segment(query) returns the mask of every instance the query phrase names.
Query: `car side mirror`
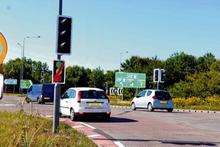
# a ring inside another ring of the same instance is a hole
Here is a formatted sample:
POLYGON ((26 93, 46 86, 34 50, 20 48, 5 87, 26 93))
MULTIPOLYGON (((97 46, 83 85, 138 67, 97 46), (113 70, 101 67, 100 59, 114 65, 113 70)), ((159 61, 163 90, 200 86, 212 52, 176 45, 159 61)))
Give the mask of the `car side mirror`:
POLYGON ((61 99, 64 99, 65 98, 65 94, 64 93, 61 97, 61 99))

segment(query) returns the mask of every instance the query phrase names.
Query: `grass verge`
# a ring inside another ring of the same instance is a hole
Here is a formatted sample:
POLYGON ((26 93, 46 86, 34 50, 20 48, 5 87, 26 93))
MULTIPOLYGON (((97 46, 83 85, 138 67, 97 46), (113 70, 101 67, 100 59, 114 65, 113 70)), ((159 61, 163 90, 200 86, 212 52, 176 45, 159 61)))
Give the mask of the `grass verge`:
MULTIPOLYGON (((201 110, 205 110, 220 111, 220 97, 215 97, 201 98, 193 97, 191 98, 173 98, 174 106, 177 109, 184 109, 201 110)), ((124 106, 130 106, 131 102, 131 100, 122 100, 121 97, 114 96, 110 96, 110 101, 111 105, 124 106)))
POLYGON ((122 100, 122 97, 118 96, 109 96, 110 100, 110 104, 112 105, 123 106, 130 106, 130 102, 132 101, 126 100, 122 100))
POLYGON ((174 98, 173 100, 175 107, 175 108, 180 109, 184 109, 201 110, 205 110, 220 111, 220 97, 212 97, 202 98, 192 97, 190 98, 174 98))
POLYGON ((15 146, 20 147, 28 147, 35 146, 48 147, 61 146, 65 147, 72 146, 90 147, 95 147, 96 145, 84 135, 80 133, 68 126, 63 124, 60 124, 60 128, 59 133, 55 135, 51 132, 52 128, 52 121, 48 119, 31 115, 28 115, 22 112, 11 113, 11 112, 0 112, 0 146, 4 146, 11 147, 15 146))

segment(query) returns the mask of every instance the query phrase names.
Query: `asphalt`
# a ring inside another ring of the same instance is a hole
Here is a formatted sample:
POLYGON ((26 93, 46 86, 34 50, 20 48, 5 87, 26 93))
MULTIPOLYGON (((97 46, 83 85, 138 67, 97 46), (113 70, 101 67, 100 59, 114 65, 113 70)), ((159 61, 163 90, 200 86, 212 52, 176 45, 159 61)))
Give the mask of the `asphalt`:
MULTIPOLYGON (((112 108, 112 115, 110 121, 107 122, 97 118, 84 118, 76 123, 82 123, 88 125, 92 127, 94 132, 101 134, 102 138, 99 138, 99 135, 93 136, 93 140, 103 140, 112 141, 119 146, 133 147, 158 146, 201 146, 220 146, 220 113, 205 113, 183 112, 177 111, 170 113, 163 111, 149 112, 145 110, 141 110, 133 111, 128 108, 112 108)), ((23 109, 28 113, 33 113, 40 114, 44 116, 51 117, 53 110, 53 104, 39 105, 35 103, 31 105, 27 104, 22 105, 22 101, 18 97, 14 96, 5 96, 0 102, 0 110, 11 111, 15 111, 23 109)))

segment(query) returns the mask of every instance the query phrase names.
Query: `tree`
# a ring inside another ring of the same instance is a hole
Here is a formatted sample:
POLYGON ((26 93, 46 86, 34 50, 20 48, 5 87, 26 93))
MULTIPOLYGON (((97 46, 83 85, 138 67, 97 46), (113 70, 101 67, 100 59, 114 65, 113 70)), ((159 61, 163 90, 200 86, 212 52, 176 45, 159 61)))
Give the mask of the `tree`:
POLYGON ((70 67, 70 66, 66 68, 66 83, 67 87, 88 87, 89 85, 88 83, 89 79, 88 74, 88 70, 83 67, 78 66, 74 66, 70 67))
POLYGON ((211 66, 216 60, 214 55, 210 53, 208 53, 203 56, 198 58, 197 61, 197 71, 200 72, 205 72, 210 71, 210 68, 211 66))
POLYGON ((107 71, 104 75, 105 79, 105 83, 106 82, 108 87, 113 87, 115 84, 115 71, 107 71))
MULTIPOLYGON (((23 64, 23 79, 30 79, 34 83, 51 82, 51 72, 49 69, 48 65, 39 61, 34 61, 30 59, 26 59, 26 58, 22 60, 19 58, 15 58, 17 59, 10 60, 6 63, 4 65, 3 70, 5 78, 10 78, 17 79, 18 81, 18 85, 20 84, 20 76, 22 64, 23 64)), ((18 86, 17 87, 18 90, 18 86)))
POLYGON ((186 80, 175 84, 174 85, 170 90, 173 95, 177 97, 191 97, 193 96, 198 97, 202 97, 204 98, 210 96, 216 95, 220 95, 220 72, 215 71, 212 71, 208 72, 201 72, 197 73, 187 76, 186 80))
POLYGON ((152 58, 147 58, 136 56, 132 56, 132 57, 124 61, 121 66, 122 66, 122 71, 130 72, 145 73, 147 78, 146 84, 148 88, 153 86, 151 82, 153 81, 153 69, 158 68, 163 68, 163 66, 164 62, 160 60, 156 57, 152 58))
POLYGON ((93 70, 92 70, 89 76, 90 81, 89 82, 89 86, 94 87, 100 88, 103 89, 105 88, 105 78, 103 70, 99 69, 101 68, 97 68, 93 70))
POLYGON ((167 71, 166 74, 167 72, 166 84, 168 86, 170 86, 181 81, 181 80, 183 81, 185 80, 187 75, 192 74, 196 72, 196 64, 197 66, 196 58, 194 56, 186 54, 183 52, 179 53, 176 53, 174 54, 165 61, 165 70, 167 71))

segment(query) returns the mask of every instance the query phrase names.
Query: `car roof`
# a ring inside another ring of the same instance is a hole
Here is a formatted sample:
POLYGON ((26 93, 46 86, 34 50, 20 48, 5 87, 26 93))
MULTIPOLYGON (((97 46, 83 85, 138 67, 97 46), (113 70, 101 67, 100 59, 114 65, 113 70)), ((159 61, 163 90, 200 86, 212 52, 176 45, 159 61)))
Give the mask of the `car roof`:
POLYGON ((89 87, 72 87, 69 89, 75 89, 73 90, 80 91, 85 90, 86 91, 90 90, 103 91, 103 90, 99 88, 89 87))

